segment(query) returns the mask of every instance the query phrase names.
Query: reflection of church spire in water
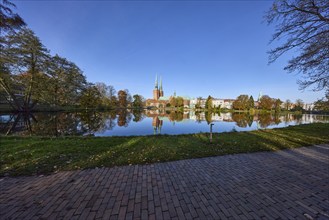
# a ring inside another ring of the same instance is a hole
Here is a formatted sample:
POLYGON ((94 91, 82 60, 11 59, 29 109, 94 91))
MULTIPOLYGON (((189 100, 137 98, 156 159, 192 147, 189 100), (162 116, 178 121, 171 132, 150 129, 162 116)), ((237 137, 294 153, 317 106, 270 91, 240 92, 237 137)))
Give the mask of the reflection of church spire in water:
POLYGON ((161 130, 163 121, 161 120, 159 120, 159 124, 158 131, 159 129, 159 134, 161 134, 161 130))

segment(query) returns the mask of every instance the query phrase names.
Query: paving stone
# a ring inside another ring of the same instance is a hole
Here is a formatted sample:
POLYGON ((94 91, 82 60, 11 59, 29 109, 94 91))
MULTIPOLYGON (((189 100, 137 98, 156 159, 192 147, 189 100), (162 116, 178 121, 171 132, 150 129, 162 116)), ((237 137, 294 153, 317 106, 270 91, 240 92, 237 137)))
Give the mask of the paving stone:
POLYGON ((14 177, 4 177, 0 179, 0 219, 144 219, 266 219, 306 219, 305 214, 316 219, 329 219, 329 144, 273 152, 264 152, 213 157, 147 165, 141 165, 62 172, 46 176, 14 177))

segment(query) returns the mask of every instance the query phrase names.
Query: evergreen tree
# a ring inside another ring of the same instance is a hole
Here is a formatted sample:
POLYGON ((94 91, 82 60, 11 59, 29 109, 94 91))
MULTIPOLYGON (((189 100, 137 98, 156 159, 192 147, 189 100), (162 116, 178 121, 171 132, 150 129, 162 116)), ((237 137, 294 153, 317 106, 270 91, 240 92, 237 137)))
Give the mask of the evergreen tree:
POLYGON ((23 19, 17 14, 13 11, 13 8, 16 8, 16 5, 11 2, 7 0, 1 0, 0 3, 0 26, 1 32, 13 31, 19 29, 24 26, 26 25, 23 19))
POLYGON ((248 104, 249 109, 253 109, 255 106, 254 100, 252 94, 249 99, 248 104))
POLYGON ((205 108, 209 111, 211 111, 213 108, 212 100, 213 98, 209 95, 207 99, 205 104, 205 108))

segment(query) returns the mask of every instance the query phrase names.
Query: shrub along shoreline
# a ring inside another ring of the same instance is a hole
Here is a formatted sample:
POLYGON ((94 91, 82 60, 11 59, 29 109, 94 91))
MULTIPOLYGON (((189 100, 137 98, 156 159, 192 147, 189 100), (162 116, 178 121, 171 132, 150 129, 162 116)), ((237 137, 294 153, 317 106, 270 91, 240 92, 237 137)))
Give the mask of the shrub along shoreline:
POLYGON ((314 123, 283 128, 269 129, 241 132, 213 133, 213 140, 211 144, 209 141, 209 133, 202 133, 183 135, 132 136, 126 137, 63 137, 59 138, 51 137, 32 137, 0 136, 1 140, 0 153, 0 176, 9 176, 32 175, 49 174, 60 171, 69 170, 75 170, 99 167, 108 167, 139 164, 146 164, 186 159, 242 153, 247 153, 261 151, 270 151, 307 146, 324 143, 329 143, 329 123, 314 123))

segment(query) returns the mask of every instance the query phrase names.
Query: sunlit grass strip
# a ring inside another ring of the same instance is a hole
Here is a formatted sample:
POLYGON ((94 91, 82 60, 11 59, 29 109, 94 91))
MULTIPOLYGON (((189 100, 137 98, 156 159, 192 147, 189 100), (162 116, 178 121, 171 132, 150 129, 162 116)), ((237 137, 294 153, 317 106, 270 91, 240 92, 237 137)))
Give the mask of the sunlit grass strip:
POLYGON ((260 130, 256 131, 242 132, 219 133, 213 134, 213 143, 209 143, 209 133, 202 133, 186 135, 172 135, 121 137, 71 137, 61 138, 39 137, 11 137, 1 136, 0 153, 0 176, 9 175, 22 175, 45 174, 63 170, 72 170, 99 167, 108 167, 137 164, 145 164, 185 159, 196 158, 229 154, 244 153, 260 151, 269 151, 306 146, 323 143, 329 143, 329 123, 318 123, 314 124, 302 125, 284 128, 260 130))

